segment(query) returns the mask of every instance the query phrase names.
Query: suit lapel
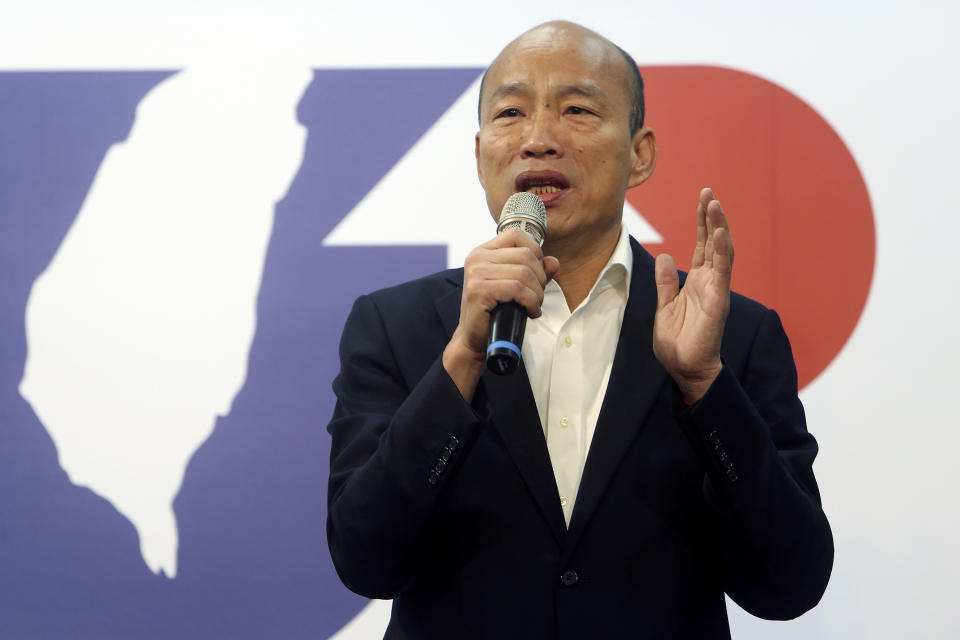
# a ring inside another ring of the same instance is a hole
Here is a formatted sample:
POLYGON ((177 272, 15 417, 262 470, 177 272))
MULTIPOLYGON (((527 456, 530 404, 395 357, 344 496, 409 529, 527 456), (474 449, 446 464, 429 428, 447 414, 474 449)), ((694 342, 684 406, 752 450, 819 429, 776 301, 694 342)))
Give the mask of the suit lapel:
POLYGON ((499 376, 488 371, 482 378, 491 411, 491 420, 522 476, 559 545, 563 544, 566 528, 554 474, 546 442, 525 368, 522 365, 513 376, 499 376))
MULTIPOLYGON (((475 395, 475 406, 489 406, 491 424, 496 430, 524 480, 558 544, 562 546, 566 528, 555 480, 543 431, 525 368, 521 361, 520 369, 512 376, 500 376, 487 372, 483 374, 475 395)), ((453 291, 437 300, 436 305, 448 336, 452 335, 458 323, 463 280, 451 277, 450 281, 457 286, 453 291)))
POLYGON ((435 305, 444 327, 446 331, 446 339, 448 342, 458 325, 462 290, 462 271, 454 271, 446 279, 452 286, 449 292, 439 297, 435 300, 435 305))
POLYGON ((654 356, 652 348, 653 321, 657 301, 652 257, 631 238, 634 260, 631 276, 630 291, 609 381, 582 476, 565 546, 566 556, 572 552, 599 503, 607 486, 626 452, 642 428, 647 414, 655 402, 666 379, 666 372, 654 356))

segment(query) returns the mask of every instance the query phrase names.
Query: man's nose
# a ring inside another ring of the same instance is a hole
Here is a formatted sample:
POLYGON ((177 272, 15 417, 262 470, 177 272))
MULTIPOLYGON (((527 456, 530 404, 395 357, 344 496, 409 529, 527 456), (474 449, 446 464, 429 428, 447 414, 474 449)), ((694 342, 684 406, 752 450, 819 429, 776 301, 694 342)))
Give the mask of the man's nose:
POLYGON ((552 115, 545 111, 541 111, 530 118, 521 151, 522 155, 529 158, 541 158, 547 156, 561 157, 563 153, 563 147, 557 137, 556 124, 552 115))

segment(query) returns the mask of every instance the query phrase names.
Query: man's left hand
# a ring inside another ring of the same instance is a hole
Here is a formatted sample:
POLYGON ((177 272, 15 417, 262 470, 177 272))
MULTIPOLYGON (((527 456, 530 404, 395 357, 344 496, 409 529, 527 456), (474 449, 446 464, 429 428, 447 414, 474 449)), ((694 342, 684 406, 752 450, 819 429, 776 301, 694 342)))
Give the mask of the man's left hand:
POLYGON ((704 395, 721 370, 720 348, 724 326, 730 308, 730 284, 734 251, 728 224, 720 204, 709 187, 701 190, 697 213, 697 242, 691 266, 683 288, 679 289, 679 280, 675 260, 669 254, 661 254, 656 258, 655 275, 658 297, 654 328, 653 345, 655 355, 677 383, 686 402, 694 403, 704 395))

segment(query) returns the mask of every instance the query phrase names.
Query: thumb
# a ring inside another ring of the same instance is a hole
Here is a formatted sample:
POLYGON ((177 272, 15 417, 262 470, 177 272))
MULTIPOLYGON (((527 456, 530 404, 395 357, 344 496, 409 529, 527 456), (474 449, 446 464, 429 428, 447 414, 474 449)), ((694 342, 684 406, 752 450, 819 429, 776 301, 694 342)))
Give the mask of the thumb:
POLYGON ((661 309, 674 300, 678 294, 679 288, 679 278, 674 259, 668 254, 661 254, 657 256, 655 264, 655 277, 658 300, 657 309, 661 309))

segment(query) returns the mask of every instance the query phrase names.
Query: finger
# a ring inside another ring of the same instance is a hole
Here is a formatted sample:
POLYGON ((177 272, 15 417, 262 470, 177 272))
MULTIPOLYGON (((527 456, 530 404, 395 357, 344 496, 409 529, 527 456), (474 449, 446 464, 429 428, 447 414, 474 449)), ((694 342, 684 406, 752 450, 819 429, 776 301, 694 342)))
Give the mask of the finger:
POLYGON ((657 256, 655 264, 655 277, 658 301, 657 306, 658 310, 663 308, 675 299, 679 290, 679 278, 674 259, 668 254, 661 254, 657 256))
POLYGON ((706 244, 707 240, 706 219, 706 208, 702 203, 698 203, 697 212, 697 235, 696 244, 691 264, 691 268, 699 267, 703 265, 706 244))
POLYGON ((473 276, 470 282, 465 286, 461 316, 464 309, 473 309, 488 313, 500 303, 513 301, 521 305, 531 317, 539 317, 542 303, 543 290, 535 282, 532 288, 522 281, 514 278, 493 279, 485 277, 484 270, 489 265, 481 265, 474 269, 473 276))
POLYGON ((536 293, 538 300, 542 302, 543 292, 546 278, 543 274, 538 274, 528 266, 511 264, 498 265, 486 263, 486 264, 478 265, 473 275, 491 283, 497 283, 507 281, 517 281, 536 293))
POLYGON ((707 210, 707 214, 708 224, 710 224, 716 228, 729 228, 729 227, 726 217, 719 200, 714 200, 709 203, 707 210))
POLYGON ((728 290, 732 272, 732 245, 730 238, 729 230, 724 228, 719 228, 715 230, 714 243, 715 250, 713 267, 715 272, 726 284, 728 290))
POLYGON ((704 210, 706 241, 705 243, 703 265, 712 267, 714 255, 714 232, 716 227, 714 218, 710 216, 710 209, 716 201, 718 207, 719 202, 714 199, 712 190, 709 188, 704 188, 701 193, 700 207, 704 210))
MULTIPOLYGON (((491 283, 493 287, 493 295, 497 303, 513 301, 522 306, 530 317, 535 318, 541 316, 542 293, 534 290, 517 280, 504 280, 491 283)), ((493 309, 497 304, 493 304, 488 311, 493 309)))
MULTIPOLYGON (((714 229, 724 229, 726 232, 725 236, 726 242, 725 253, 732 266, 733 252, 732 236, 730 233, 729 224, 720 202, 715 199, 709 206, 707 213, 708 219, 714 229)), ((714 254, 716 257, 717 249, 714 244, 714 254)))
POLYGON ((543 255, 540 247, 530 236, 516 228, 512 228, 504 231, 496 236, 483 246, 484 248, 495 249, 505 247, 529 247, 541 260, 543 255))
POLYGON ((487 263, 493 265, 516 265, 523 266, 531 270, 536 274, 541 286, 545 285, 547 281, 547 277, 544 268, 542 257, 528 247, 506 247, 490 251, 484 256, 487 263))

